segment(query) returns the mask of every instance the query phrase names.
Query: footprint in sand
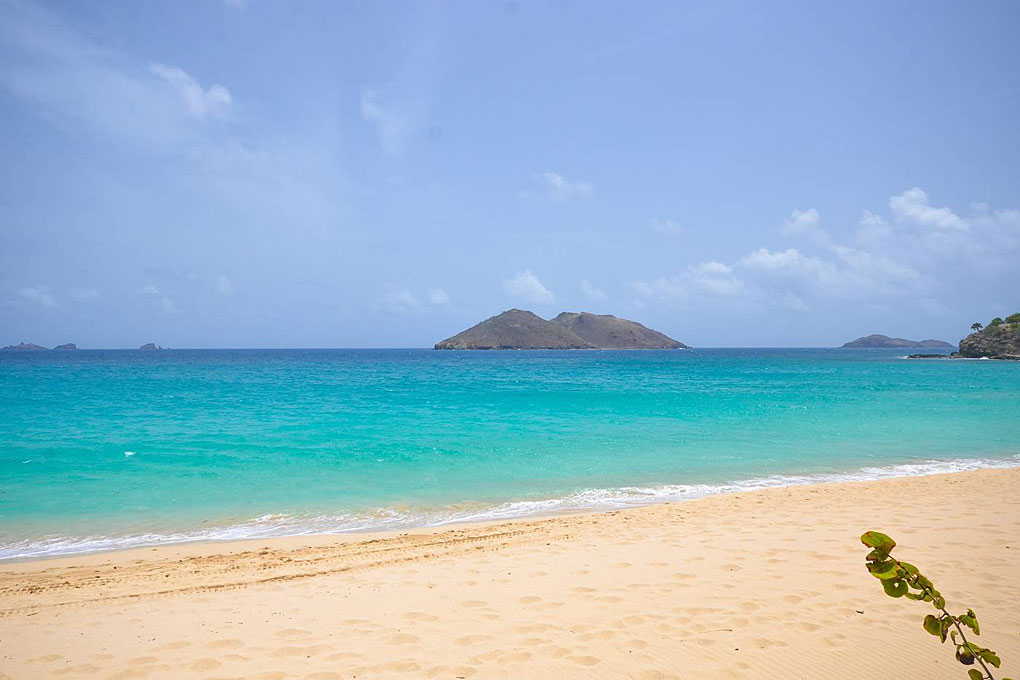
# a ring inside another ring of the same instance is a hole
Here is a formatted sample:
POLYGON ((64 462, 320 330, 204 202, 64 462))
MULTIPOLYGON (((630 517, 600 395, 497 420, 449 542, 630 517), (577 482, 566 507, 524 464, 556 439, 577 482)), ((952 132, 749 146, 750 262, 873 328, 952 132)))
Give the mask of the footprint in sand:
POLYGON ((454 644, 458 646, 470 646, 493 639, 491 636, 485 635, 467 635, 454 640, 454 644))
POLYGON ((312 634, 310 631, 299 629, 290 628, 286 629, 283 629, 275 633, 275 637, 282 638, 291 638, 306 637, 312 634))
POLYGON ((233 649, 244 646, 240 640, 234 639, 222 639, 209 642, 204 646, 208 649, 233 649))
POLYGON ((518 603, 523 604, 534 604, 542 601, 542 598, 535 596, 526 596, 518 599, 518 603))
POLYGON ((195 671, 208 671, 220 668, 223 665, 217 660, 212 658, 206 657, 194 661, 187 666, 188 670, 195 671))
POLYGON ((65 658, 59 654, 49 654, 47 655, 41 656, 28 659, 26 663, 31 664, 35 664, 50 663, 65 658))
POLYGON ((414 611, 404 613, 403 618, 411 621, 428 622, 437 621, 439 617, 422 612, 414 611))
POLYGON ((383 639, 386 643, 395 645, 410 644, 421 642, 419 637, 403 633, 396 633, 383 639))
POLYGON ((598 658, 591 656, 575 656, 573 657, 568 657, 570 661, 576 664, 586 667, 591 667, 601 662, 598 658))

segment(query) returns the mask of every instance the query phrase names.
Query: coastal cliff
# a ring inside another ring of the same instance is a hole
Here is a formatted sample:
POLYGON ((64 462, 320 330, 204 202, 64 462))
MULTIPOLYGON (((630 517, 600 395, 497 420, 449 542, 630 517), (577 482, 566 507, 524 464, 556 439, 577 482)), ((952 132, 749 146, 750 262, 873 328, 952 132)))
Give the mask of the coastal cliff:
POLYGON ((435 349, 686 349, 686 345, 639 323, 609 315, 565 312, 550 320, 546 320, 527 310, 511 309, 484 321, 435 345, 435 349))
POLYGON ((979 358, 986 357, 996 359, 1020 360, 1020 312, 1002 319, 998 318, 992 320, 987 327, 981 327, 981 324, 973 324, 974 332, 959 342, 959 356, 967 358, 979 358))

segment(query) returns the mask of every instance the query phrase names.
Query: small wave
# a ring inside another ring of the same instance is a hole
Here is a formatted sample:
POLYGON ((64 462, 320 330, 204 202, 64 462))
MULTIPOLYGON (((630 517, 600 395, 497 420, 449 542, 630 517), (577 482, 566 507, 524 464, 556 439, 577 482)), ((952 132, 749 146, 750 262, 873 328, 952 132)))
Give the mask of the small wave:
POLYGON ((500 504, 464 504, 419 511, 389 508, 381 508, 371 512, 327 515, 302 515, 268 514, 234 525, 174 533, 138 533, 127 535, 74 537, 56 536, 0 544, 0 561, 26 559, 203 541, 227 541, 265 538, 412 529, 470 522, 499 520, 570 512, 608 510, 687 500, 718 494, 832 482, 865 481, 989 469, 1020 467, 1020 454, 1002 459, 977 459, 933 460, 879 467, 864 467, 851 472, 796 475, 775 475, 722 483, 684 484, 643 487, 632 486, 609 489, 585 489, 563 497, 505 502, 500 504))
POLYGON ((131 457, 136 455, 136 452, 132 451, 124 451, 124 456, 127 457, 131 457))

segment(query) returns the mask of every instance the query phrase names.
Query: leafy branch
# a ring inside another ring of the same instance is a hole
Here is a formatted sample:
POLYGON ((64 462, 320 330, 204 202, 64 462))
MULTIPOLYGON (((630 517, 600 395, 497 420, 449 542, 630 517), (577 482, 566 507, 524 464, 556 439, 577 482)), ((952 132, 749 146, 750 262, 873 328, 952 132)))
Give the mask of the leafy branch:
POLYGON ((968 669, 969 680, 995 680, 988 664, 998 669, 1001 660, 994 652, 967 640, 964 628, 970 629, 975 636, 981 634, 976 615, 969 607, 966 614, 954 616, 945 609, 945 600, 930 580, 920 573, 915 566, 892 557, 890 553, 896 545, 895 541, 885 534, 874 531, 869 531, 861 536, 862 543, 873 550, 866 557, 868 571, 881 581, 884 591, 893 598, 905 597, 914 600, 930 602, 939 614, 927 614, 923 622, 924 629, 945 643, 948 636, 956 647, 956 658, 960 663, 968 666, 977 664, 981 668, 968 669))

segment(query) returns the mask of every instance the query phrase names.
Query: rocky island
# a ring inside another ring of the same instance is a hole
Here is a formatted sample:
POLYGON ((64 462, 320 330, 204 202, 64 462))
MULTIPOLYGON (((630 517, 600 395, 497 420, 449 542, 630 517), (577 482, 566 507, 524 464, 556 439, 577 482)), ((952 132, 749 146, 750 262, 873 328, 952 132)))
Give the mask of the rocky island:
POLYGON ((894 338, 879 334, 874 334, 855 339, 842 345, 843 349, 854 348, 926 348, 955 349, 955 346, 947 342, 933 339, 914 341, 901 338, 894 338))
POLYGON ((12 345, 4 347, 3 350, 20 351, 26 351, 47 350, 47 348, 31 343, 22 342, 17 345, 12 345))
POLYGON ((511 309, 488 319, 462 332, 435 345, 435 349, 690 349, 688 346, 642 324, 610 315, 598 315, 585 312, 564 312, 551 320, 543 319, 529 310, 511 309))
POLYGON ((167 349, 154 343, 150 342, 143 345, 139 347, 139 350, 150 351, 167 349))
POLYGON ((77 350, 78 348, 75 343, 68 343, 62 344, 53 348, 56 350, 77 350))

